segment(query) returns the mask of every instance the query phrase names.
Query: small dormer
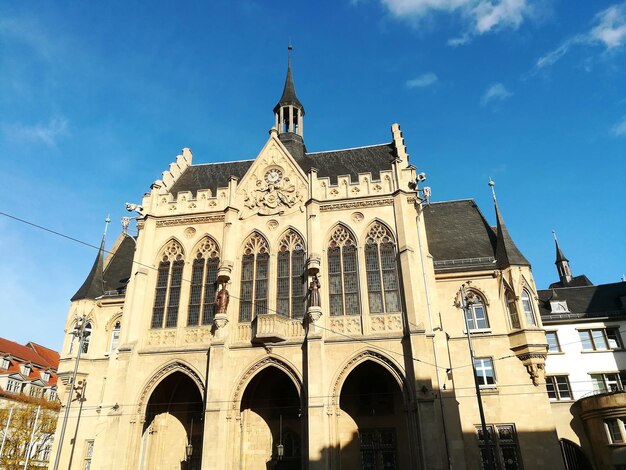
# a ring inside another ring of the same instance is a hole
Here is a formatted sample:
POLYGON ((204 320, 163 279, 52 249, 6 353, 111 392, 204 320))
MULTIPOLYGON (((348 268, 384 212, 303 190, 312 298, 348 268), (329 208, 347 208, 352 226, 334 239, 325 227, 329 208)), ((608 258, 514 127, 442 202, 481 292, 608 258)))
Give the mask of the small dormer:
POLYGON ((41 380, 45 383, 47 383, 50 379, 51 374, 50 370, 46 370, 41 373, 41 380))
POLYGON ((21 374, 25 377, 29 377, 32 370, 32 363, 24 363, 20 365, 20 370, 21 374))
POLYGON ((1 358, 0 359, 0 370, 8 370, 10 366, 11 362, 11 357, 12 356, 8 355, 1 358))
POLYGON ((549 301, 550 301, 551 313, 557 314, 570 313, 567 305, 567 301, 559 297, 555 289, 552 289, 552 294, 549 301))

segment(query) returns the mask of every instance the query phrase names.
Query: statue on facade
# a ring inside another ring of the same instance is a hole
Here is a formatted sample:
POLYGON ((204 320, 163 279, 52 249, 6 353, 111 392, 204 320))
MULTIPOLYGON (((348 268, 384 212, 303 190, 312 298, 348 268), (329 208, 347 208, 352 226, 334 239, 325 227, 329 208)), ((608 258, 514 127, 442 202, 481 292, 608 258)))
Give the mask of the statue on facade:
POLYGON ((215 306, 216 310, 216 314, 226 314, 227 309, 229 301, 229 293, 226 287, 226 283, 222 282, 216 294, 215 306))
POLYGON ((319 280, 316 274, 310 282, 308 297, 308 307, 321 307, 319 290, 320 286, 319 280))

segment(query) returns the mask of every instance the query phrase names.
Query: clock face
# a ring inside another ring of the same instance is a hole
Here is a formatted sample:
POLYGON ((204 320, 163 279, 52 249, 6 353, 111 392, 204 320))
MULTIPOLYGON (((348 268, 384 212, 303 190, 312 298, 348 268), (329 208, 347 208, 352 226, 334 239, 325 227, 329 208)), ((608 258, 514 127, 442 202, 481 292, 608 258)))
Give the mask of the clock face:
POLYGON ((283 176, 282 171, 276 168, 274 168, 267 171, 264 178, 267 184, 275 184, 281 181, 281 180, 283 176))

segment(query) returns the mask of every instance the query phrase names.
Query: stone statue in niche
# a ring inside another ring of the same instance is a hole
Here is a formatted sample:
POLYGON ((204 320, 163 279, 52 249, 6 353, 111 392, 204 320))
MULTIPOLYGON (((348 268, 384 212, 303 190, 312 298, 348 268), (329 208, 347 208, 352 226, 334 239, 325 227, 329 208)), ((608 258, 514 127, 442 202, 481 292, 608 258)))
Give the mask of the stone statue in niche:
POLYGON ((216 310, 216 314, 226 314, 227 309, 229 301, 229 293, 226 287, 226 283, 222 282, 219 289, 216 294, 215 306, 216 310))
POLYGON ((320 307, 321 305, 320 300, 320 296, 319 292, 320 284, 317 275, 314 275, 310 283, 308 297, 308 307, 320 307))

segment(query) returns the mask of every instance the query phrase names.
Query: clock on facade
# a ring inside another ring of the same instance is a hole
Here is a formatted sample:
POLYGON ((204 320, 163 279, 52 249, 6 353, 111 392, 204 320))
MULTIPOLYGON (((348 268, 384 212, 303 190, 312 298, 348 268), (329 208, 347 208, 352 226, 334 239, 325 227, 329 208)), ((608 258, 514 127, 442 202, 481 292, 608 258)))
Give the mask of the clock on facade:
POLYGON ((277 168, 273 168, 268 170, 265 174, 264 178, 267 184, 276 184, 282 180, 283 175, 281 170, 277 168))

